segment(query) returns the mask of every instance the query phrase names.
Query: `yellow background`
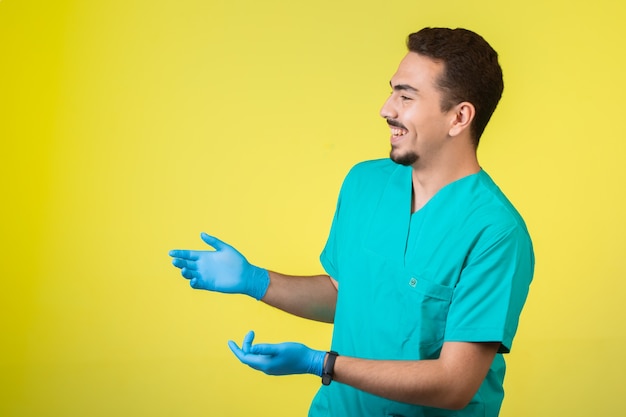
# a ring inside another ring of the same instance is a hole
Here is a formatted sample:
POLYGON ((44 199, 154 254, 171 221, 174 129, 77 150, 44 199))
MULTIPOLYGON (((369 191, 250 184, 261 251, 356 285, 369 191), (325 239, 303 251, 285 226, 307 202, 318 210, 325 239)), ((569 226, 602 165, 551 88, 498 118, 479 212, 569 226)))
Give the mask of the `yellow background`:
POLYGON ((625 325, 625 141, 624 128, 626 6, 619 0, 577 1, 531 0, 509 4, 499 1, 341 1, 173 0, 43 1, 0 0, 1 271, 0 416, 303 416, 320 381, 313 376, 268 377, 238 363, 225 344, 254 328, 260 342, 300 341, 319 349, 328 349, 331 327, 287 316, 247 297, 192 291, 171 264, 166 252, 174 247, 204 248, 198 233, 208 231, 233 244, 254 263, 296 275, 322 272, 317 258, 326 238, 341 181, 354 162, 388 155, 388 132, 377 113, 389 91, 388 82, 403 54, 406 34, 425 26, 467 27, 483 35, 501 55, 506 85, 502 102, 484 136, 479 152, 483 167, 494 177, 526 219, 536 247, 536 276, 512 353, 508 357, 507 392, 502 417, 624 415, 625 325))

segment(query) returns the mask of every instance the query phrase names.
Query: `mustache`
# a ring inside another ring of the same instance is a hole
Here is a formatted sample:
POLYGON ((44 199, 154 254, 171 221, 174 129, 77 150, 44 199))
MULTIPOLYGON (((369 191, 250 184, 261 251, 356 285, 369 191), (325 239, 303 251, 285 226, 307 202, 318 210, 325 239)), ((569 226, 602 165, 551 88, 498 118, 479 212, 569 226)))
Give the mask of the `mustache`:
POLYGON ((408 130, 403 124, 398 121, 394 119, 387 118, 386 120, 388 125, 406 130, 408 130))

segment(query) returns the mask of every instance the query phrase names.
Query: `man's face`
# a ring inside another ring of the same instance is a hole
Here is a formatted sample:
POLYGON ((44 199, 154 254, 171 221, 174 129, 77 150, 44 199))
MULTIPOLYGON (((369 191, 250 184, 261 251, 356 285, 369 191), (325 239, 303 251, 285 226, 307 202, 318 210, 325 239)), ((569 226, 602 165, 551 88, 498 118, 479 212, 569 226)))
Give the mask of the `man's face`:
POLYGON ((390 157, 394 162, 404 165, 427 164, 435 158, 448 137, 452 111, 442 112, 441 107, 442 94, 435 83, 444 68, 442 63, 410 51, 401 62, 390 82, 392 93, 383 106, 380 113, 382 117, 386 119, 391 129, 391 148, 390 157))

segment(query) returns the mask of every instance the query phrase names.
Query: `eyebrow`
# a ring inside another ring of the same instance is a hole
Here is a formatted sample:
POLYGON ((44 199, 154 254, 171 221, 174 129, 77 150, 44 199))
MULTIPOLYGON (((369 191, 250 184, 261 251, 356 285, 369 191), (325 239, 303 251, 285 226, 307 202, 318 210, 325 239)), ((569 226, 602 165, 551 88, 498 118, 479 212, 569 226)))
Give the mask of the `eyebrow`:
POLYGON ((399 84, 394 86, 390 81, 389 83, 391 87, 392 87, 394 91, 410 91, 416 93, 419 91, 414 87, 411 86, 407 84, 399 84))

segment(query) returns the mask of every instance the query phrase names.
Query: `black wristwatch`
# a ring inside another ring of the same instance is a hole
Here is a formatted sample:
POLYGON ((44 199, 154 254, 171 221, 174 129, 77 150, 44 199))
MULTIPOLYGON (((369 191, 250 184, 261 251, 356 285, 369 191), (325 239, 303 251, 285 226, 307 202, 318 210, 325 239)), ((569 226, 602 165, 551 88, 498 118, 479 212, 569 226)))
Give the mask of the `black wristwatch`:
POLYGON ((322 385, 329 385, 333 379, 335 360, 339 356, 337 352, 333 351, 329 351, 328 354, 325 365, 324 364, 322 375, 322 385))

